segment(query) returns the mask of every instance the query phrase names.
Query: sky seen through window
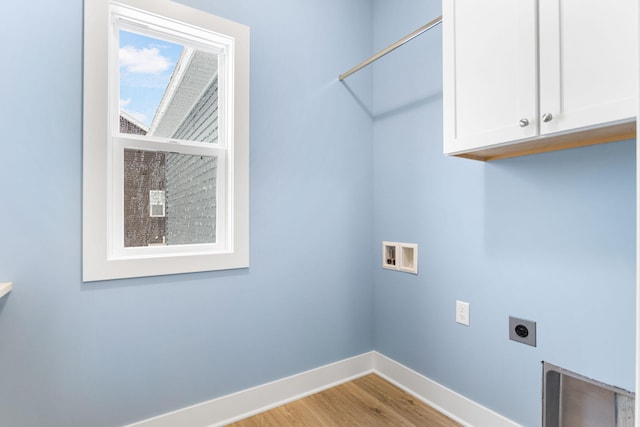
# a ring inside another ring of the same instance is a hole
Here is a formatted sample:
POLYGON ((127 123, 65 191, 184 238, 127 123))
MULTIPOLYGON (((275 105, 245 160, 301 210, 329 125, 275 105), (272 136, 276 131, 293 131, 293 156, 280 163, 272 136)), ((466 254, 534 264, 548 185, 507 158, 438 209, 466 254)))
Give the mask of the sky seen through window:
POLYGON ((181 45, 127 31, 119 30, 119 71, 120 109, 125 112, 148 128, 152 121, 183 49, 181 45))

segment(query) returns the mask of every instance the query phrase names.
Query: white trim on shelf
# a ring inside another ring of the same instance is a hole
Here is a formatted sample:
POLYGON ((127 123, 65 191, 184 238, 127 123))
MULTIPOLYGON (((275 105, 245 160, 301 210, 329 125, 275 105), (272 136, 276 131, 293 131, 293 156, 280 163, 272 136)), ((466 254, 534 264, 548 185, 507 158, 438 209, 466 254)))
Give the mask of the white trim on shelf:
MULTIPOLYGON (((635 304, 636 338, 635 346, 636 350, 635 359, 635 384, 636 394, 640 389, 640 151, 638 148, 637 136, 636 138, 636 236, 636 299, 635 304)), ((636 119, 636 135, 640 134, 640 81, 636 85, 636 100, 637 104, 636 119)), ((640 405, 635 405, 635 419, 634 426, 640 427, 640 405)), ((640 65, 637 61, 640 56, 640 48, 636 53, 636 68, 640 65)), ((640 32, 636 32, 636 36, 640 41, 640 32)), ((640 12, 639 7, 636 12, 640 12)), ((637 30, 640 30, 640 25, 637 30)), ((640 17, 640 13, 637 17, 640 17)))
MULTIPOLYGON (((638 146, 638 138, 636 137, 636 347, 636 375, 635 379, 636 393, 640 390, 640 168, 640 150, 638 146)), ((637 105, 636 114, 636 135, 640 134, 640 79, 636 85, 636 101, 637 105)), ((640 405, 635 405, 635 426, 640 427, 640 405)), ((639 67, 638 59, 640 58, 640 48, 636 53, 636 67, 639 67)), ((636 30, 636 37, 640 41, 640 26, 636 30)), ((638 8, 636 13, 640 12, 640 8, 638 8)), ((640 17, 639 13, 636 18, 640 17)))
POLYGON ((5 283, 0 283, 0 298, 4 297, 6 295, 12 291, 13 287, 13 286, 12 282, 7 282, 5 283))

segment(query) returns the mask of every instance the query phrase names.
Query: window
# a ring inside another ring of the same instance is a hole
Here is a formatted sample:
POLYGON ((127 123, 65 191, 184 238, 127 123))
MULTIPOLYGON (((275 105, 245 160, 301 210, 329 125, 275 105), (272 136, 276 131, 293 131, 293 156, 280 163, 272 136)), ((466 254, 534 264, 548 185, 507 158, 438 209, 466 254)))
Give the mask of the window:
MULTIPOLYGON (((150 206, 150 210, 149 217, 166 217, 165 194, 165 190, 150 190, 149 195, 150 206)), ((125 224, 127 221, 127 216, 125 211, 125 224)))
POLYGON ((87 281, 248 267, 248 95, 249 31, 246 27, 167 0, 99 0, 85 3, 84 135, 83 179, 83 280, 87 281))

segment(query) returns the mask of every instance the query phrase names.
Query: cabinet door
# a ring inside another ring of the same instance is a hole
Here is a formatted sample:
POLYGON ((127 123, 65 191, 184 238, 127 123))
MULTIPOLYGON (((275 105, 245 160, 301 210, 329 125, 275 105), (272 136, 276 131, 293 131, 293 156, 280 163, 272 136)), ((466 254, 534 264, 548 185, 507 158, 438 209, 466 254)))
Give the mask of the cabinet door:
POLYGON ((536 27, 537 5, 536 0, 443 0, 443 93, 444 115, 444 153, 453 153, 533 137, 538 134, 536 27))
POLYGON ((637 0, 617 0, 613 1, 591 0, 539 0, 540 40, 540 115, 550 114, 546 121, 541 120, 540 131, 543 135, 610 123, 622 120, 632 120, 636 113, 636 91, 637 69, 636 61, 637 49, 637 0))

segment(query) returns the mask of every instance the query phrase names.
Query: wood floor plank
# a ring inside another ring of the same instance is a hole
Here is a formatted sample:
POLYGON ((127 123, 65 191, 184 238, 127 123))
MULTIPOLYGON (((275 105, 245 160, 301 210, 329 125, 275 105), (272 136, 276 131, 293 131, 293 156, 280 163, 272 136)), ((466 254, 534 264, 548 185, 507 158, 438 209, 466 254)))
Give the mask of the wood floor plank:
POLYGON ((377 376, 373 375, 369 375, 354 381, 356 385, 375 398, 385 406, 401 415, 403 419, 410 426, 420 426, 427 425, 435 427, 446 427, 458 425, 446 416, 388 382, 377 376))
POLYGON ((459 427, 460 425, 397 387, 374 374, 370 374, 352 381, 265 412, 229 425, 231 427, 341 427, 345 426, 388 427, 414 427, 418 426, 439 427, 459 427))

